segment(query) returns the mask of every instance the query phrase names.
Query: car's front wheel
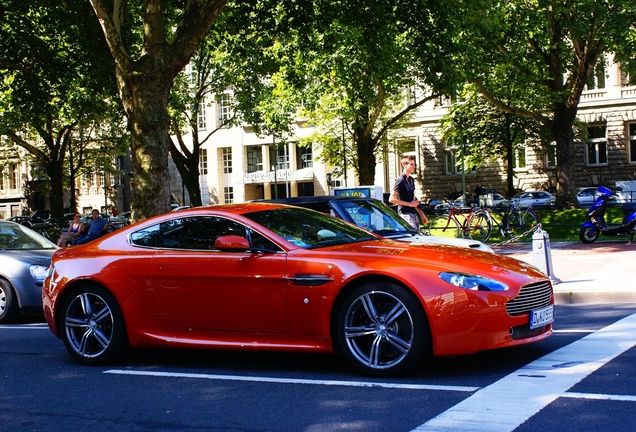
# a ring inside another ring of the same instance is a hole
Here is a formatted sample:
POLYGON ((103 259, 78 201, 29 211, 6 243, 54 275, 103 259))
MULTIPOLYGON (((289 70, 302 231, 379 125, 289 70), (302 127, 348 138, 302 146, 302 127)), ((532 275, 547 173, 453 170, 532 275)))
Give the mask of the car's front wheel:
POLYGON ((60 330, 62 338, 67 349, 74 358, 81 363, 94 365, 107 363, 115 360, 121 356, 128 346, 127 337, 123 315, 115 298, 104 288, 94 285, 84 285, 74 289, 72 293, 65 299, 60 309, 60 330))
POLYGON ((341 349, 346 358, 358 369, 370 375, 386 377, 408 373, 424 362, 430 352, 430 330, 423 308, 413 293, 398 285, 391 283, 373 283, 363 285, 353 290, 345 299, 339 312, 337 324, 337 338, 341 349))
POLYGON ((19 316, 19 308, 18 303, 12 288, 8 281, 0 278, 0 324, 3 324, 12 322, 19 316))

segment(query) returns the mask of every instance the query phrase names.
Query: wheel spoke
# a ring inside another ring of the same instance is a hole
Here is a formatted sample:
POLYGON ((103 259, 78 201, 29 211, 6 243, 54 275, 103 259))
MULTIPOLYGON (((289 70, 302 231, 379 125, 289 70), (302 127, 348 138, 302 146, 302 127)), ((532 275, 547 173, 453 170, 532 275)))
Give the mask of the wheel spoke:
POLYGON ((389 326, 395 322, 402 314, 406 312, 406 310, 405 306, 401 303, 396 303, 392 310, 388 313, 384 319, 386 327, 387 326, 389 326))
POLYGON ((411 344, 400 337, 394 333, 388 333, 386 339, 389 343, 404 354, 408 353, 411 347, 411 344))
POLYGON ((84 319, 77 318, 71 317, 66 317, 65 321, 66 327, 71 328, 81 328, 88 327, 88 320, 84 319))
POLYGON ((84 355, 88 354, 89 346, 89 340, 93 332, 89 329, 87 329, 87 331, 83 333, 78 345, 77 348, 78 353, 84 355))
POLYGON ((104 308, 96 314, 93 318, 96 323, 100 323, 104 320, 106 319, 110 319, 111 316, 110 311, 108 308, 104 308))
POLYGON ((374 323, 378 323, 378 315, 377 311, 370 294, 366 294, 359 298, 364 308, 369 319, 371 319, 374 323))
POLYGON ((94 339, 99 343, 102 348, 107 348, 110 342, 110 338, 105 335, 100 329, 94 329, 93 332, 94 339))
POLYGON ((369 365, 373 367, 377 367, 381 365, 381 356, 382 338, 378 336, 378 337, 374 338, 370 351, 369 355, 368 360, 369 365))
POLYGON ((376 333, 376 328, 373 326, 346 326, 344 332, 345 330, 345 337, 349 339, 371 335, 376 333))
POLYGON ((82 309, 85 317, 90 317, 93 315, 92 306, 89 297, 87 293, 83 294, 79 297, 81 304, 82 309))

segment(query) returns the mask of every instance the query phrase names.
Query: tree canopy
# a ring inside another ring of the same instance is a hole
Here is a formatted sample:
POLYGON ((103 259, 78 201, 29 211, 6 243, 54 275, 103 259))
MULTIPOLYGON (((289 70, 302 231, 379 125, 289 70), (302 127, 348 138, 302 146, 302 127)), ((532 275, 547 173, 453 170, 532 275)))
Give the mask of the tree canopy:
POLYGON ((548 130, 556 145, 557 167, 557 189, 561 200, 573 196, 574 136, 573 128, 581 95, 599 62, 605 62, 604 54, 613 53, 618 61, 623 61, 624 69, 633 71, 636 10, 632 0, 559 0, 502 0, 495 2, 484 0, 458 1, 457 8, 460 13, 462 30, 454 41, 462 50, 458 49, 455 64, 464 65, 463 72, 466 81, 475 84, 486 99, 502 112, 535 120, 548 130), (510 86, 523 90, 523 98, 508 99, 510 86), (506 84, 502 77, 510 77, 510 85, 506 84))
POLYGON ((65 178, 65 160, 71 147, 77 144, 78 133, 97 121, 101 122, 110 114, 117 111, 118 107, 112 96, 115 88, 113 75, 108 70, 111 60, 88 5, 84 3, 69 5, 41 0, 26 2, 15 0, 3 0, 0 11, 0 70, 2 77, 0 84, 0 134, 27 150, 38 162, 50 179, 49 197, 52 215, 59 217, 63 214, 65 178))

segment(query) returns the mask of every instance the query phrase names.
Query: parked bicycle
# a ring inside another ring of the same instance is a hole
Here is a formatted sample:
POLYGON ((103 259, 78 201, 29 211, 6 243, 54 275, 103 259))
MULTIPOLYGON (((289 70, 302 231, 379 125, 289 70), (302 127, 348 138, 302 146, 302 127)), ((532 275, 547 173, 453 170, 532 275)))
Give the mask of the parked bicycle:
POLYGON ((450 206, 448 212, 437 217, 431 220, 426 229, 429 234, 434 236, 464 238, 469 238, 483 242, 486 242, 492 233, 492 218, 486 209, 479 207, 471 206, 466 213, 462 208, 454 206, 452 202, 449 202, 450 206))
POLYGON ((522 208, 516 203, 512 202, 509 206, 503 207, 503 211, 497 211, 494 213, 501 215, 501 223, 497 222, 496 218, 492 218, 493 222, 498 226, 500 234, 502 238, 511 238, 515 237, 521 240, 527 239, 531 234, 535 226, 539 224, 539 215, 530 206, 522 208))

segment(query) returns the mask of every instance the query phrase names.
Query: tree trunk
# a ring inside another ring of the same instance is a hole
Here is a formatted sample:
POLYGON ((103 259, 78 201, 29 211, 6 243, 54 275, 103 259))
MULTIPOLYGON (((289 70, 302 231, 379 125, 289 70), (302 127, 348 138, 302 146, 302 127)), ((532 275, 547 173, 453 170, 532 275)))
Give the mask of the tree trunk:
POLYGON ((135 220, 170 211, 170 179, 168 165, 168 134, 169 118, 167 108, 167 98, 172 81, 166 83, 166 76, 152 80, 142 79, 135 82, 131 92, 127 94, 127 101, 123 104, 134 111, 127 113, 130 122, 131 136, 132 169, 134 174, 132 193, 132 218, 135 220))
POLYGON ((47 170, 50 180, 50 188, 49 203, 51 214, 54 218, 62 219, 64 212, 64 197, 63 162, 52 161, 47 170))
POLYGON ((577 107, 569 109, 563 105, 555 109, 554 119, 549 126, 556 143, 557 175, 557 202, 562 204, 570 202, 574 202, 574 192, 575 188, 573 175, 574 159, 573 126, 576 115, 577 107))
POLYGON ((376 162, 375 150, 376 142, 370 135, 365 132, 363 127, 359 127, 354 134, 354 138, 356 141, 357 156, 358 162, 358 180, 360 185, 374 185, 376 162))

